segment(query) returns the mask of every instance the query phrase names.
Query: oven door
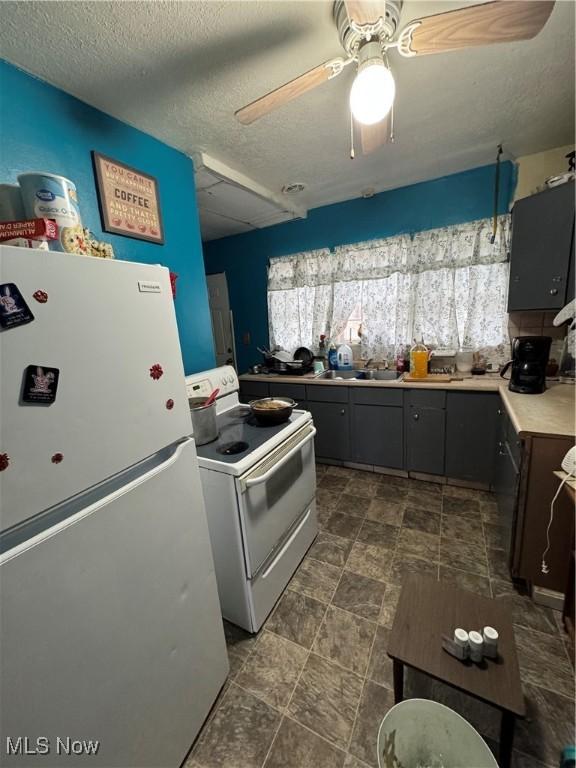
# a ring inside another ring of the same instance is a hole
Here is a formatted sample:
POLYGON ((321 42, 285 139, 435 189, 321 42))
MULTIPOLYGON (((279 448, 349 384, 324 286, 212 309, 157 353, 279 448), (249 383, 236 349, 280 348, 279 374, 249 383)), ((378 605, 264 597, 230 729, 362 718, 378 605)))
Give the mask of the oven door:
POLYGON ((292 526, 310 504, 315 495, 316 487, 314 446, 313 441, 316 431, 311 421, 305 425, 248 472, 236 480, 247 572, 248 577, 253 577, 275 549, 279 548, 292 526))

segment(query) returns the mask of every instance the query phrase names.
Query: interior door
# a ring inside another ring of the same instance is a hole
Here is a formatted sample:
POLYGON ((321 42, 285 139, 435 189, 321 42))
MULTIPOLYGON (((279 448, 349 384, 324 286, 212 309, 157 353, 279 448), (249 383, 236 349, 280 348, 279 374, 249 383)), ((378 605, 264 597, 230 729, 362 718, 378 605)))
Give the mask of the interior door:
POLYGON ((233 322, 230 308, 227 281, 225 272, 207 276, 210 310, 211 315, 217 366, 228 365, 236 365, 235 356, 233 322))
POLYGON ((35 318, 31 322, 0 330, 0 454, 7 455, 9 463, 0 474, 0 529, 8 528, 98 483, 192 432, 168 270, 163 267, 12 247, 0 246, 0 284, 15 284, 35 318), (50 367, 59 371, 54 402, 23 402, 27 367, 32 366, 32 374, 50 367))
POLYGON ((0 577, 2 706, 0 710, 0 763, 7 768, 75 768, 86 765, 96 768, 176 768, 181 764, 225 679, 228 665, 208 531, 193 440, 187 440, 168 452, 162 463, 46 530, 10 549, 0 559, 0 577), (48 737, 51 747, 49 755, 6 754, 7 737, 27 736, 32 749, 38 737, 48 737), (98 752, 92 755, 57 753, 57 737, 100 741, 98 752))

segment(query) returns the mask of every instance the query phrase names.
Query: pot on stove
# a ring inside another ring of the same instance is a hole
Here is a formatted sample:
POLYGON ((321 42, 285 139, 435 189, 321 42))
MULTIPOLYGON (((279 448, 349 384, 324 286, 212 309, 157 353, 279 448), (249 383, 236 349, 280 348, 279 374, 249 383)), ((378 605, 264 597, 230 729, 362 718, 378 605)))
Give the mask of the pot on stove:
POLYGON ((206 406, 206 397, 201 398, 189 398, 189 403, 193 427, 193 435, 197 445, 203 445, 218 439, 218 431, 216 419, 216 406, 214 402, 206 406))
POLYGON ((266 426, 281 424, 289 420, 293 410, 298 404, 290 398, 278 397, 267 397, 251 401, 249 404, 251 411, 259 424, 266 426))

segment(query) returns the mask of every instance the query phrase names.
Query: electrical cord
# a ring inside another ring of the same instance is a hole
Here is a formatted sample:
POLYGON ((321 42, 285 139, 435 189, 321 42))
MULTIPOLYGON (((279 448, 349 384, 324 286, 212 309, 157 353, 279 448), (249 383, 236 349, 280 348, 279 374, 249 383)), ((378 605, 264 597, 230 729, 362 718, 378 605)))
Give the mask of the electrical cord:
POLYGON ((554 505, 563 487, 567 481, 573 477, 572 473, 568 473, 559 486, 551 502, 550 516, 546 532, 546 539, 547 545, 542 555, 541 572, 544 574, 549 574, 550 570, 548 565, 546 562, 546 556, 551 546, 550 537, 550 532, 554 516, 554 505))

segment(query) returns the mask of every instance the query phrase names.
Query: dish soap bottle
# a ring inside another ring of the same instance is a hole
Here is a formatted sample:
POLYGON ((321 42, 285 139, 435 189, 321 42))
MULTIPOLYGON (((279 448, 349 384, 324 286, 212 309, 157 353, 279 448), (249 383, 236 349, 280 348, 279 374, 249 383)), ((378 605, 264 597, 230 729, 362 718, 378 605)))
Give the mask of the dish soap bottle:
POLYGON ((337 370, 352 370, 352 350, 347 344, 343 344, 338 347, 337 354, 337 370))
POLYGON ((330 346, 328 353, 328 366, 330 370, 336 370, 338 366, 337 363, 337 351, 335 345, 332 343, 330 346))
POLYGON ((410 351, 410 375, 415 378, 426 378, 428 374, 428 366, 429 352, 423 341, 423 336, 420 342, 415 341, 415 342, 410 351))

